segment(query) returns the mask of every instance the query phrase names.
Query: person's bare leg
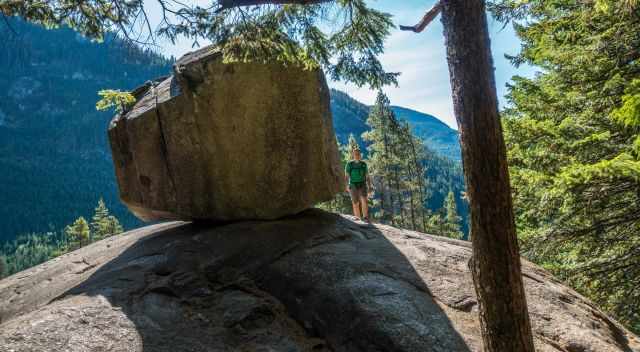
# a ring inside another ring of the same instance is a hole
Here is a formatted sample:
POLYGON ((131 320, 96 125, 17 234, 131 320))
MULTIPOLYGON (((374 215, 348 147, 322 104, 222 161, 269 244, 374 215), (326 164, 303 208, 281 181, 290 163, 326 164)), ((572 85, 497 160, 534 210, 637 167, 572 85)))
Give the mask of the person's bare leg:
POLYGON ((362 209, 363 217, 364 219, 369 220, 369 216, 368 201, 367 197, 363 195, 363 196, 360 197, 360 204, 362 209))
POLYGON ((357 218, 361 218, 360 206, 359 201, 355 200, 353 202, 352 200, 353 213, 357 218))

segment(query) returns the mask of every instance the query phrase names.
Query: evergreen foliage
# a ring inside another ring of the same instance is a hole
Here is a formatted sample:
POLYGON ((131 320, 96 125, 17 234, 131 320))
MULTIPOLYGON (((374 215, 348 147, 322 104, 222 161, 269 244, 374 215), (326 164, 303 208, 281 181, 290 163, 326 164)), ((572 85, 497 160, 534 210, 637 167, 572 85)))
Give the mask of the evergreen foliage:
POLYGON ((461 222, 462 218, 458 215, 454 192, 450 190, 448 194, 443 207, 446 211, 445 226, 444 236, 456 239, 463 239, 463 234, 461 230, 461 222))
POLYGON ((112 214, 128 229, 142 224, 119 201, 111 156, 105 131, 113 114, 95 110, 96 92, 106 86, 129 91, 141 83, 169 73, 172 62, 147 50, 142 50, 109 36, 101 44, 90 42, 68 28, 62 28, 49 31, 16 19, 7 18, 12 30, 0 19, 0 45, 4 50, 0 51, 0 102, 0 184, 4 185, 0 197, 0 243, 15 239, 17 235, 34 232, 45 233, 53 228, 62 229, 81 215, 92 213, 97 194, 103 195, 106 203, 111 205, 112 214))
POLYGON ((102 239, 123 232, 123 228, 116 217, 111 215, 102 198, 101 197, 96 208, 95 208, 93 217, 90 225, 91 229, 91 240, 94 241, 102 239))
POLYGON ((98 92, 98 95, 102 97, 96 104, 96 110, 108 110, 112 108, 118 113, 122 113, 124 111, 130 106, 136 102, 135 97, 131 93, 127 92, 123 92, 119 90, 106 89, 98 92))
MULTIPOLYGON (((434 226, 430 226, 431 216, 428 207, 428 200, 437 184, 430 182, 425 166, 433 152, 429 151, 421 140, 415 137, 406 121, 402 122, 397 120, 387 97, 381 92, 377 95, 376 103, 371 109, 367 122, 370 127, 370 131, 363 133, 363 140, 367 142, 369 168, 373 179, 376 193, 373 203, 373 214, 379 221, 401 227, 422 231, 434 230, 434 226)), ((441 226, 436 233, 445 234, 444 230, 441 226)), ((454 218, 459 228, 461 219, 454 218)))
POLYGON ((64 232, 70 249, 73 250, 80 248, 87 244, 90 240, 90 231, 89 226, 87 222, 84 217, 80 217, 72 224, 66 226, 64 232))
POLYGON ((549 1, 536 0, 530 1, 502 0, 493 2, 491 9, 500 20, 514 21, 516 31, 523 43, 521 53, 510 58, 516 65, 525 63, 539 67, 541 71, 533 78, 515 77, 509 95, 510 107, 506 109, 504 121, 517 220, 522 248, 527 257, 551 270, 634 330, 640 333, 640 156, 639 152, 640 112, 640 58, 639 3, 634 0, 608 0, 586 1, 567 0, 549 1))
POLYGON ((0 248, 0 278, 22 271, 66 253, 77 249, 109 236, 120 234, 122 229, 117 218, 109 214, 108 210, 102 199, 100 199, 94 213, 91 224, 88 224, 84 217, 80 217, 65 227, 64 231, 57 231, 42 233, 34 233, 22 235, 11 241, 5 242, 0 248))
POLYGON ((175 42, 180 37, 192 38, 195 45, 199 39, 207 39, 214 43, 226 62, 277 61, 309 68, 322 67, 331 75, 332 79, 352 82, 359 86, 367 85, 377 87, 397 83, 397 73, 386 72, 377 57, 384 49, 384 41, 393 25, 390 15, 369 7, 364 0, 342 0, 280 5, 273 3, 260 6, 234 6, 228 1, 212 1, 209 7, 192 6, 176 0, 159 0, 163 14, 161 23, 153 30, 147 18, 143 0, 117 0, 106 2, 86 2, 78 0, 61 2, 7 1, 0 3, 0 13, 9 16, 20 16, 29 21, 51 27, 66 25, 91 38, 101 40, 109 32, 115 32, 132 42, 153 44, 157 37, 175 42))
MULTIPOLYGON (((351 157, 350 152, 355 145, 359 146, 368 164, 374 187, 370 192, 373 196, 370 203, 372 217, 377 221, 430 233, 448 235, 453 227, 446 224, 446 211, 443 207, 449 190, 453 191, 456 212, 460 208, 465 215, 468 211, 467 205, 463 199, 454 195, 463 193, 464 187, 462 171, 459 162, 437 155, 427 147, 423 138, 416 136, 416 130, 410 125, 409 121, 397 119, 395 115, 396 107, 391 106, 389 100, 383 93, 379 94, 375 105, 370 108, 337 91, 332 91, 332 107, 337 107, 337 112, 341 114, 349 112, 351 121, 357 119, 358 123, 349 127, 356 132, 361 131, 361 136, 351 133, 344 139, 346 144, 340 144, 340 136, 338 132, 338 145, 341 152, 343 167, 351 157), (358 127, 361 121, 359 116, 364 113, 368 114, 365 127, 358 127)), ((323 209, 340 213, 351 213, 352 209, 348 193, 340 193, 333 200, 317 206, 323 209)), ((457 215, 454 219, 461 234, 465 233, 469 221, 457 215)), ((334 119, 338 122, 345 119, 336 117, 334 112, 334 119)), ((423 115, 420 119, 429 119, 428 115, 423 115)), ((459 238, 460 234, 456 233, 454 237, 459 238)))
POLYGON ((8 275, 8 268, 7 261, 5 256, 0 256, 0 280, 8 275))
MULTIPOLYGON (((451 128, 434 116, 402 107, 392 105, 391 108, 398 120, 408 122, 415 136, 419 137, 426 146, 442 159, 449 159, 457 163, 461 162, 461 155, 458 132, 451 128)), ((370 129, 366 123, 371 107, 357 101, 343 92, 331 89, 331 107, 334 123, 334 128, 340 143, 348 143, 349 134, 354 134, 362 150, 366 152, 366 144, 361 138, 362 134, 370 129)))
POLYGON ((12 241, 6 243, 0 247, 0 261, 4 261, 5 267, 4 276, 8 276, 46 261, 64 252, 66 247, 66 243, 63 237, 59 233, 53 232, 38 234, 35 233, 22 235, 12 241))

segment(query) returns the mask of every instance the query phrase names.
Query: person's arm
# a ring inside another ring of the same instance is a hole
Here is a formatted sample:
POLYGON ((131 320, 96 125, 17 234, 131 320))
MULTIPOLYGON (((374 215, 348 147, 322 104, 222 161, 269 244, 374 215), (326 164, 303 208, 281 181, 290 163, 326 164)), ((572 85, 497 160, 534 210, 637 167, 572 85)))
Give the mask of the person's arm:
POLYGON ((346 191, 349 192, 349 181, 350 169, 350 165, 348 162, 347 165, 345 167, 345 176, 346 191))

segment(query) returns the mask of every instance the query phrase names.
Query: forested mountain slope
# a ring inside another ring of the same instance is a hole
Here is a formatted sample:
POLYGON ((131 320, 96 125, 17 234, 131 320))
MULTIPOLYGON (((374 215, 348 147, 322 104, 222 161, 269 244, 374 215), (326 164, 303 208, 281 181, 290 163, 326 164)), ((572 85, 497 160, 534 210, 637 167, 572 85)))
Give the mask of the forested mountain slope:
MULTIPOLYGON (((398 106, 392 106, 392 109, 398 119, 407 121, 411 126, 414 133, 423 140, 428 148, 441 156, 457 161, 461 160, 460 148, 457 131, 452 129, 434 116, 398 106)), ((366 120, 370 107, 357 101, 341 91, 336 90, 332 90, 332 111, 334 119, 334 125, 338 138, 341 143, 346 143, 348 138, 349 134, 353 133, 360 143, 361 141, 360 135, 369 129, 366 124, 366 120)))
MULTIPOLYGON (((90 42, 69 29, 48 30, 11 19, 11 28, 0 23, 0 68, 0 179, 3 188, 0 194, 0 242, 10 239, 21 233, 59 229, 82 215, 91 214, 100 196, 127 229, 140 224, 119 202, 106 132, 111 113, 95 111, 98 90, 109 88, 130 90, 151 79, 168 74, 172 61, 109 38, 102 44, 90 42)), ((359 137, 368 128, 365 123, 369 108, 335 89, 332 93, 332 107, 336 132, 343 143, 351 132, 359 137)), ((416 113, 399 115, 411 121, 432 150, 459 150, 455 131, 430 116, 416 113), (439 135, 456 136, 450 140, 454 145, 436 144, 443 140, 439 135), (431 130, 418 127, 428 123, 440 126, 431 130)), ((450 186, 459 194, 463 188, 461 173, 458 163, 438 158, 430 163, 429 171, 433 179, 439 179, 446 188, 432 196, 435 210, 441 206, 450 186)), ((464 206, 460 214, 466 216, 464 206)))
POLYGON ((116 214, 128 227, 138 223, 120 204, 115 187, 111 157, 107 147, 106 128, 112 114, 95 111, 98 90, 106 88, 131 89, 150 78, 167 74, 170 61, 108 38, 100 45, 90 42, 67 28, 50 31, 18 21, 11 21, 11 30, 4 24, 0 25, 0 106, 0 180, 2 187, 0 195, 0 240, 10 239, 19 233, 48 230, 50 226, 58 228, 81 215, 90 214, 101 195, 116 214))

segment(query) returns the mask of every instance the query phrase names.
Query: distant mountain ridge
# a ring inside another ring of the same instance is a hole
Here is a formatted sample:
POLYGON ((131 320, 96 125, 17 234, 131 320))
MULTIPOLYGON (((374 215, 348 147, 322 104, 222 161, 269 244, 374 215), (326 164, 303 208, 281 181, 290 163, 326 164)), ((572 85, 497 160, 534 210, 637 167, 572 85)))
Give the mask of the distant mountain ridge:
MULTIPOLYGON (((172 62, 154 53, 130 46, 110 37, 102 44, 90 42, 69 29, 48 30, 10 18, 12 31, 0 24, 0 40, 4 48, 0 55, 0 120, 0 182, 3 186, 0 196, 0 243, 14 238, 21 233, 48 231, 61 228, 80 216, 90 216, 100 196, 127 229, 141 225, 119 201, 106 130, 112 114, 96 111, 97 91, 107 88, 130 90, 149 80, 169 73, 172 62)), ((350 133, 360 136, 367 128, 366 123, 369 107, 334 89, 331 101, 335 127, 339 139, 344 141, 350 133)), ((432 149, 443 153, 456 147, 442 144, 454 131, 432 121, 433 117, 397 107, 401 117, 410 121, 432 149)), ((434 173, 451 180, 455 191, 462 190, 462 180, 458 172, 453 175, 438 164, 434 164, 434 173)), ((434 202, 440 204, 443 195, 434 195, 434 202)))
MULTIPOLYGON (((399 106, 391 106, 397 118, 408 122, 416 135, 423 139, 427 147, 439 155, 459 162, 461 158, 458 132, 447 125, 435 116, 399 106)), ((348 139, 349 134, 352 133, 358 138, 368 129, 366 122, 370 107, 352 98, 345 93, 338 90, 332 89, 332 110, 334 121, 334 125, 338 138, 341 143, 346 143, 348 139)))
POLYGON ((461 153, 459 141, 459 135, 457 131, 451 128, 446 124, 437 118, 435 116, 410 109, 397 106, 391 106, 397 118, 409 122, 415 134, 423 139, 425 143, 430 149, 443 156, 456 161, 461 161, 461 153))

